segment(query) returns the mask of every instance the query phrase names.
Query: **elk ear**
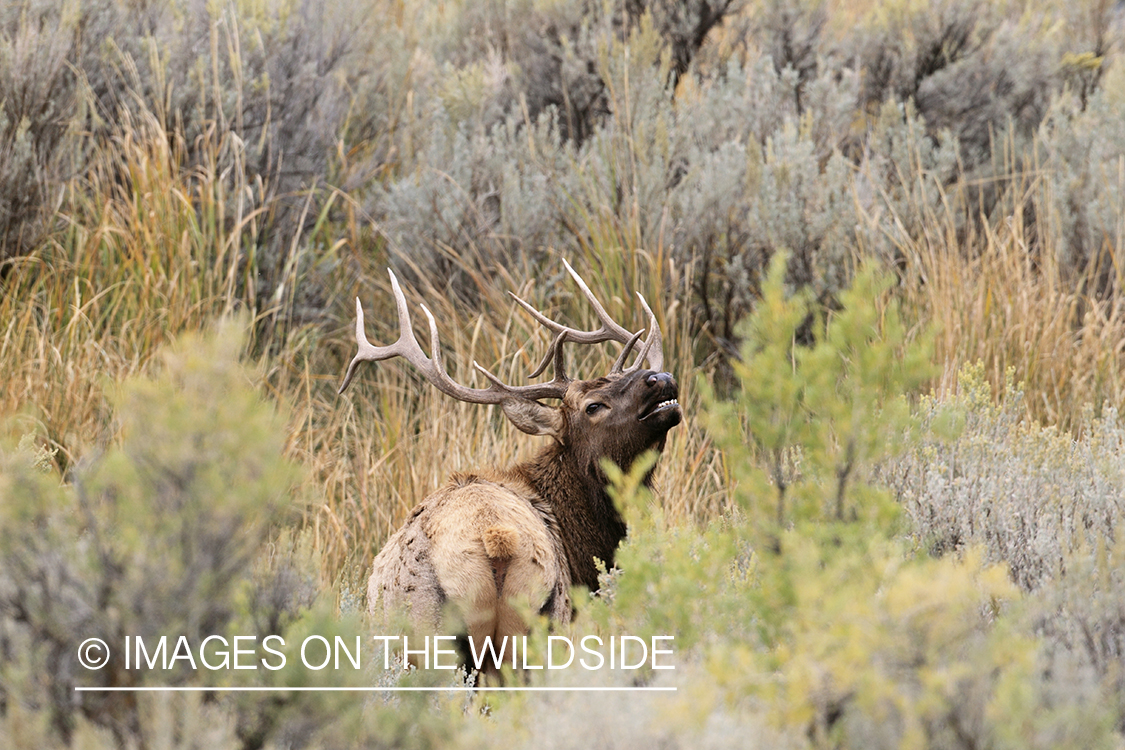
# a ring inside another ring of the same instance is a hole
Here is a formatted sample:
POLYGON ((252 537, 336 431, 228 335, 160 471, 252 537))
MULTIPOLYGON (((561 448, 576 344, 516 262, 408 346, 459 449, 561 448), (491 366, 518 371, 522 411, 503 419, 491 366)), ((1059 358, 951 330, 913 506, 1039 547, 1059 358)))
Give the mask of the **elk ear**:
POLYGON ((546 406, 536 401, 524 399, 505 399, 501 405, 503 410, 508 419, 520 430, 531 435, 548 435, 558 439, 562 436, 563 419, 558 409, 546 406))

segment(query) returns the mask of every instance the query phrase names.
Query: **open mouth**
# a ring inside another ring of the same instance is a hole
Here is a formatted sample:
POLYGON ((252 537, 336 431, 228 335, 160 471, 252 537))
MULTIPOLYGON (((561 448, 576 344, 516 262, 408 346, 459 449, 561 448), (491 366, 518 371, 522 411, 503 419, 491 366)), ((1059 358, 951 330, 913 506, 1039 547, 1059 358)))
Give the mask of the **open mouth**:
POLYGON ((645 420, 654 415, 669 410, 680 410, 680 405, 677 398, 673 397, 659 402, 647 409, 640 415, 639 420, 645 420))

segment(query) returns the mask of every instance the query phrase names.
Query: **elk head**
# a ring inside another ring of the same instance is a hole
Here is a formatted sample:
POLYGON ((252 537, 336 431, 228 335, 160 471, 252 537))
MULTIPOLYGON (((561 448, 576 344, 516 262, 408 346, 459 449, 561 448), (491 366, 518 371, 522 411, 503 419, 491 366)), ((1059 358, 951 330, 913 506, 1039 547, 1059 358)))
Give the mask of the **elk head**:
POLYGON ((430 324, 431 354, 427 357, 414 335, 405 298, 393 272, 389 271, 397 306, 400 337, 394 344, 383 347, 372 345, 365 336, 363 309, 357 297, 356 337, 359 351, 351 361, 338 393, 347 389, 360 363, 401 356, 415 366, 431 384, 444 393, 464 402, 499 405, 508 419, 525 434, 551 436, 563 452, 583 471, 601 475, 599 463, 604 456, 626 469, 638 455, 651 448, 662 449, 667 431, 682 420, 677 385, 671 374, 663 371, 662 337, 655 315, 639 291, 637 296, 649 320, 648 333, 632 366, 625 364, 645 330, 631 333, 612 320, 585 282, 564 259, 564 265, 594 309, 602 326, 590 332, 567 327, 549 318, 516 295, 510 293, 515 301, 555 336, 546 356, 529 377, 537 377, 552 363, 554 376, 550 382, 517 386, 508 385, 474 361, 473 365, 491 384, 486 388, 469 388, 452 380, 442 362, 435 319, 426 306, 421 306, 430 324), (620 342, 624 347, 607 376, 589 380, 574 380, 566 376, 562 351, 565 343, 594 344, 608 341, 620 342), (542 399, 559 399, 559 406, 543 405, 542 399))

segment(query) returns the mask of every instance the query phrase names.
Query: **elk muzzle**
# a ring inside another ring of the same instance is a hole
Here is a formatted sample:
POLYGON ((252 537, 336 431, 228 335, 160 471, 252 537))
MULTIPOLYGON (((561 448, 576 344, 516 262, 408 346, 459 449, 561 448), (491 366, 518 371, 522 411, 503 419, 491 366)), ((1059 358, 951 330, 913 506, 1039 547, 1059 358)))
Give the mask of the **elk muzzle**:
POLYGON ((650 372, 643 376, 644 392, 641 411, 638 416, 638 420, 657 426, 664 430, 670 429, 682 420, 682 413, 678 398, 678 384, 669 372, 650 372))

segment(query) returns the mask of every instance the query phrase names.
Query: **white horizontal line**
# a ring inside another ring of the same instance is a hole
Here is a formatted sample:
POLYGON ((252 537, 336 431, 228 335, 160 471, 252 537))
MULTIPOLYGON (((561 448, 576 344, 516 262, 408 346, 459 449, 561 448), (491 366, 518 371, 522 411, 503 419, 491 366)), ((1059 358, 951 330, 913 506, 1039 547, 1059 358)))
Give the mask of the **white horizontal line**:
POLYGON ((605 686, 573 687, 559 686, 517 687, 513 686, 477 687, 456 686, 442 687, 408 686, 376 687, 269 687, 257 686, 233 687, 163 686, 115 687, 91 687, 77 686, 73 689, 78 692, 291 692, 502 692, 676 692, 678 687, 627 687, 605 686))

